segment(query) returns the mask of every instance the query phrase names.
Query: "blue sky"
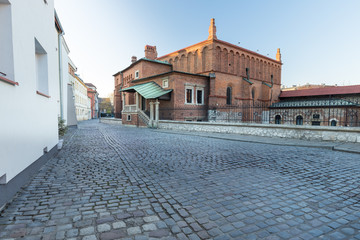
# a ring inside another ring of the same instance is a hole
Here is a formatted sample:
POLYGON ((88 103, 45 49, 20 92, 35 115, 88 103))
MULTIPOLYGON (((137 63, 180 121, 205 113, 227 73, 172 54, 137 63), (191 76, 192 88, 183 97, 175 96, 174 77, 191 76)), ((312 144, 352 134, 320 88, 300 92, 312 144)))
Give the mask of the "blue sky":
POLYGON ((333 0, 271 1, 259 0, 255 1, 231 0, 216 1, 212 0, 184 0, 180 1, 168 0, 75 0, 55 0, 55 6, 65 32, 65 38, 70 49, 70 56, 78 68, 78 72, 83 79, 96 85, 101 97, 106 97, 114 88, 112 75, 128 66, 132 55, 143 58, 145 44, 156 45, 159 56, 163 55, 207 39, 210 19, 215 18, 218 38, 270 57, 275 58, 277 48, 281 49, 283 65, 282 72, 282 84, 289 86, 297 84, 325 84, 351 85, 360 84, 360 1, 354 0, 337 1, 333 0))

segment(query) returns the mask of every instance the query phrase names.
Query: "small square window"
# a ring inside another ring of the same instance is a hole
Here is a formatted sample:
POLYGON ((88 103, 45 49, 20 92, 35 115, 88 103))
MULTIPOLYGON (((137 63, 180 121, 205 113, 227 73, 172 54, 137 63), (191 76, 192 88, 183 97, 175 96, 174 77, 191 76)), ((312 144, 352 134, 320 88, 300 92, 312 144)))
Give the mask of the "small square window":
POLYGON ((162 87, 164 88, 168 88, 169 87, 168 84, 168 79, 164 79, 163 81, 162 79, 162 87))

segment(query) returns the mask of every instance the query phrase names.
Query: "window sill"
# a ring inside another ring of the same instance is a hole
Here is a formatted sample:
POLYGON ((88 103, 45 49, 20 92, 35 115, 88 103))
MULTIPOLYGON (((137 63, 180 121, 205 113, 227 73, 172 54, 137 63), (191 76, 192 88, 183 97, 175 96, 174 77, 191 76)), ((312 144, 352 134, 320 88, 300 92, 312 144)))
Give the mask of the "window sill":
POLYGON ((51 98, 51 96, 45 94, 38 91, 36 91, 37 94, 44 97, 49 98, 51 98))
POLYGON ((0 76, 0 81, 1 81, 8 84, 15 86, 15 85, 18 86, 19 86, 19 83, 8 79, 4 77, 0 76))

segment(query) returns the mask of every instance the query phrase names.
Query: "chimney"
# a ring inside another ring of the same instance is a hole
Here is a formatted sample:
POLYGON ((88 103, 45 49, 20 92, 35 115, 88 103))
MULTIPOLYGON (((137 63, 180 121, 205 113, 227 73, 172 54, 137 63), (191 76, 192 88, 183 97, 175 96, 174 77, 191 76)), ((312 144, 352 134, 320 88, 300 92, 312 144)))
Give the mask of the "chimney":
POLYGON ((281 57, 280 48, 277 49, 276 60, 280 62, 281 62, 281 57))
POLYGON ((137 61, 137 57, 136 56, 132 56, 131 59, 131 63, 133 63, 137 61))
POLYGON ((213 18, 212 17, 211 22, 209 28, 209 33, 208 40, 210 40, 217 39, 216 32, 215 19, 213 18))
POLYGON ((145 48, 145 58, 149 59, 154 60, 157 58, 157 53, 156 46, 154 46, 146 45, 145 48))

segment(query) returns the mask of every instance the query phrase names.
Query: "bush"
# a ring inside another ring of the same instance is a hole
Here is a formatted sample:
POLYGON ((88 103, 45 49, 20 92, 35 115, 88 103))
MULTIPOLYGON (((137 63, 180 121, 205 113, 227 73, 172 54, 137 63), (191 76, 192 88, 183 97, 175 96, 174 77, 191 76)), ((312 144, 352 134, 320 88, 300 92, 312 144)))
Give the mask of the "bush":
POLYGON ((65 135, 66 132, 68 128, 65 124, 65 120, 64 120, 60 118, 58 118, 58 133, 60 137, 65 135))

